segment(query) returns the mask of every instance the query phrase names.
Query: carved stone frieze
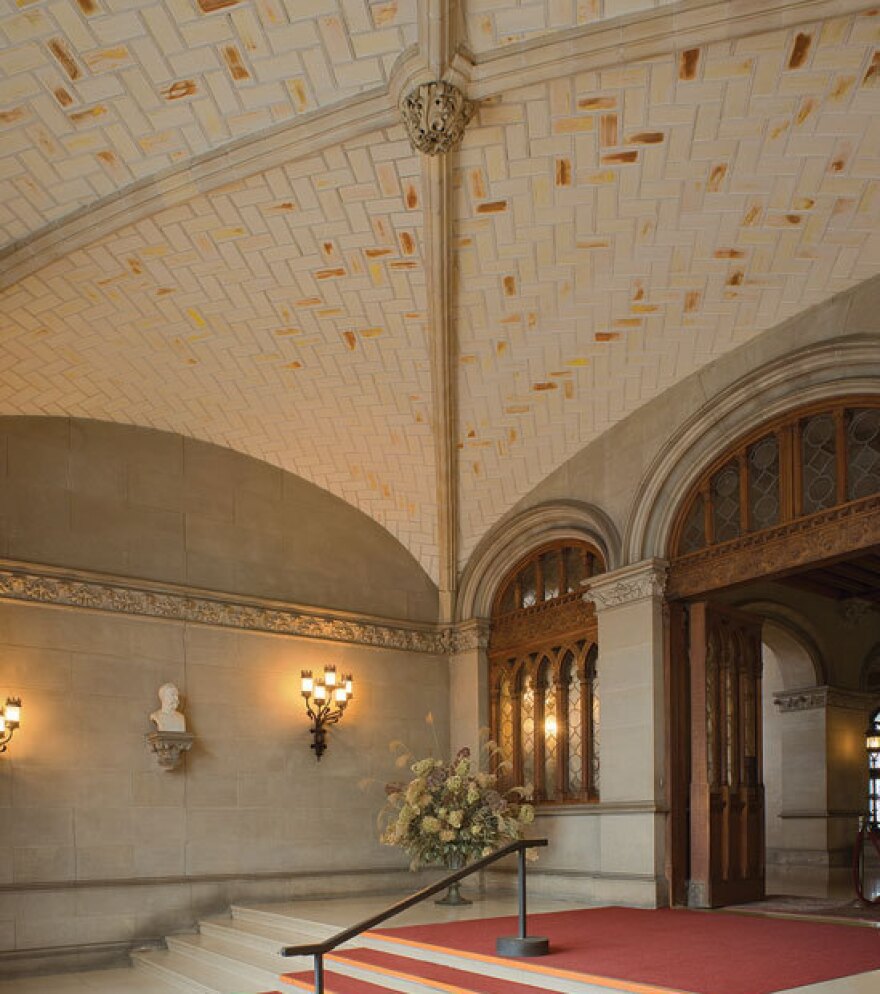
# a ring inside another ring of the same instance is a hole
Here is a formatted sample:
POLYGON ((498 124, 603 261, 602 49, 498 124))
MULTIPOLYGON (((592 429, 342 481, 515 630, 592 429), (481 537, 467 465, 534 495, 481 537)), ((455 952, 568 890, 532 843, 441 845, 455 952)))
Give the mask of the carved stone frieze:
POLYGON ((584 581, 586 589, 583 595, 584 600, 594 603, 599 610, 622 605, 650 598, 659 598, 663 596, 666 583, 667 564, 659 560, 652 560, 631 566, 584 581))
POLYGON ((411 144, 414 150, 431 156, 447 152, 461 141, 466 127, 474 113, 476 104, 465 97, 457 87, 445 81, 435 81, 417 86, 404 97, 400 106, 402 118, 411 144))
POLYGON ((830 707, 865 712, 869 710, 875 698, 869 694, 826 686, 822 686, 774 692, 774 703, 779 713, 786 713, 822 709, 830 707))
POLYGON ((735 540, 678 558, 672 563, 667 594, 674 598, 689 596, 774 574, 880 544, 880 493, 867 498, 735 540))
POLYGON ((0 598, 65 607, 81 608, 294 636, 430 654, 445 655, 475 649, 487 650, 491 624, 485 619, 472 619, 452 625, 381 623, 370 619, 327 614, 273 601, 227 597, 207 591, 132 581, 127 579, 7 561, 0 565, 0 598))
POLYGON ((0 568, 0 598, 59 606, 74 607, 303 637, 424 653, 441 654, 451 651, 457 637, 454 629, 385 624, 365 619, 324 614, 271 602, 250 601, 179 588, 140 585, 120 578, 104 579, 90 575, 71 576, 41 568, 17 566, 0 568))

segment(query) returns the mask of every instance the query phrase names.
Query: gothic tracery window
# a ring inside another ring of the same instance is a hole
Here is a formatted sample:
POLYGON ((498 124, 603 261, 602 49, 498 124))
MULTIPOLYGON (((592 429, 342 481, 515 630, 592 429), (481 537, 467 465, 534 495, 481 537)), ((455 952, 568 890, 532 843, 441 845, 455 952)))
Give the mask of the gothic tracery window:
POLYGON ((568 541, 542 546, 518 564, 502 584, 494 603, 490 647, 491 733, 505 762, 504 782, 532 785, 536 802, 546 805, 598 799, 598 732, 599 710, 595 613, 592 605, 584 602, 582 582, 606 569, 601 553, 588 543, 568 541))

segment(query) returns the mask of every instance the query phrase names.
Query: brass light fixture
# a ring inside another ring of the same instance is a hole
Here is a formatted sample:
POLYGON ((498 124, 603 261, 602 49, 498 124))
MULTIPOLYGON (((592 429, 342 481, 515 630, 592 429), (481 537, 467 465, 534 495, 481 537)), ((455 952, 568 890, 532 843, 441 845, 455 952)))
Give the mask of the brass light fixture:
POLYGON ((21 698, 7 697, 4 709, 0 717, 0 753, 7 752, 7 746, 20 724, 21 714, 21 698))
POLYGON ((353 698, 353 683, 351 674, 341 677, 337 676, 336 667, 328 664, 324 669, 323 676, 314 678, 311 670, 301 670, 301 695, 305 699, 307 716, 312 720, 311 734, 314 739, 310 747, 314 752, 318 761, 326 750, 326 726, 338 723, 341 718, 348 703, 353 698))

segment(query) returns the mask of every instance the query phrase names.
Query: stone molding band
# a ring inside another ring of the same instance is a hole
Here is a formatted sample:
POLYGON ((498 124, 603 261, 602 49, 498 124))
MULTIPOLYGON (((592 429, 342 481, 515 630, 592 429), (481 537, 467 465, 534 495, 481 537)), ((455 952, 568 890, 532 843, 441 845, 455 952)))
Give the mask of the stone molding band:
POLYGON ((94 610, 268 633, 309 638, 404 651, 442 655, 480 647, 487 637, 481 626, 468 621, 456 626, 392 621, 339 612, 326 612, 281 601, 223 594, 218 592, 7 560, 0 560, 0 599, 55 606, 94 610))
POLYGON ((829 707, 865 712, 871 707, 877 695, 826 686, 781 691, 774 693, 774 702, 779 713, 787 713, 821 709, 829 707))
POLYGON ((289 881, 308 880, 316 878, 345 877, 400 876, 406 880, 415 879, 418 883, 426 874, 417 875, 405 868, 387 866, 370 868, 326 869, 321 870, 247 872, 227 874, 186 874, 156 877, 111 878, 98 878, 24 882, 0 884, 0 894, 40 891, 60 891, 109 888, 153 886, 189 886, 207 884, 249 882, 289 881))

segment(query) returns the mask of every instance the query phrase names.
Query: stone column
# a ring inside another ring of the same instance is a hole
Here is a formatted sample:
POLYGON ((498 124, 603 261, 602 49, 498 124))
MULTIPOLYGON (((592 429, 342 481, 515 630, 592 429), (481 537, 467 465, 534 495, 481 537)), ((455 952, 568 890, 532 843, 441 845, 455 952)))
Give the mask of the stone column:
POLYGON ((598 624, 598 666, 600 709, 600 798, 602 805, 633 805, 633 815, 602 820, 602 869, 607 872, 652 874, 656 883, 658 902, 663 900, 665 849, 664 769, 665 765, 663 594, 668 564, 654 558, 589 580, 585 598, 595 604, 598 624))
POLYGON ((782 824, 780 848, 768 851, 768 868, 772 867, 783 882, 789 875, 798 882, 808 881, 819 888, 827 887, 837 876, 843 878, 848 872, 859 816, 865 810, 867 773, 864 735, 872 699, 870 695, 824 686, 775 693, 774 700, 781 726, 782 802, 780 816, 782 824))
POLYGON ((453 754, 460 748, 467 746, 476 760, 480 757, 481 731, 487 732, 489 725, 488 700, 488 660, 487 651, 491 624, 485 619, 473 619, 459 624, 452 630, 449 663, 450 685, 450 747, 453 754))

